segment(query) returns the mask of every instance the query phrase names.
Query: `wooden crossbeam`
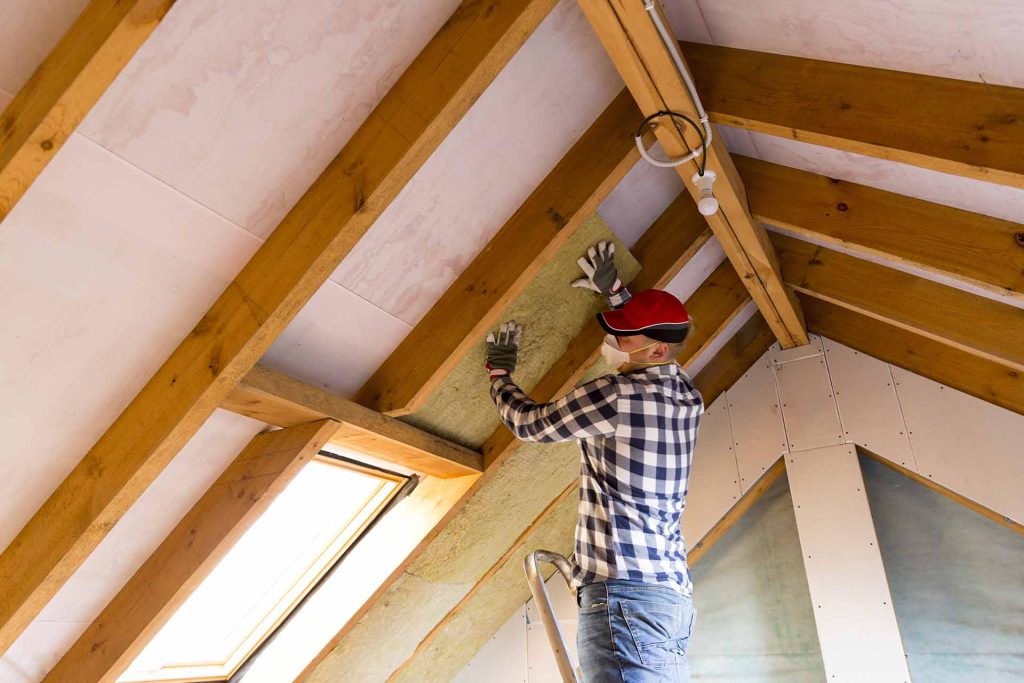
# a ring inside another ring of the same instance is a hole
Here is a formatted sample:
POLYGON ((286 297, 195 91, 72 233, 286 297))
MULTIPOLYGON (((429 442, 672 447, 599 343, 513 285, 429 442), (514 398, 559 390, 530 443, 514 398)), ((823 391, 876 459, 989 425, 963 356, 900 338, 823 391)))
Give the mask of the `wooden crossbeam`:
POLYGON ((498 321, 500 315, 576 231, 639 158, 631 137, 643 118, 627 92, 623 90, 604 111, 410 333, 356 394, 356 402, 396 416, 417 410, 461 360, 498 321))
MULTIPOLYGON (((779 274, 777 259, 762 225, 749 212, 742 183, 720 136, 716 134, 701 163, 718 176, 713 190, 721 208, 706 220, 784 349, 808 342, 799 307, 791 291, 786 288, 779 274)), ((578 0, 582 9, 645 116, 666 110, 697 118, 696 107, 665 45, 641 2, 629 0, 578 0)), ((701 146, 697 134, 691 130, 684 131, 663 121, 654 131, 668 157, 681 157, 689 150, 701 146)), ((700 195, 690 178, 701 167, 694 161, 676 168, 688 191, 697 199, 700 195)))
POLYGON ((683 49, 704 104, 715 122, 1001 184, 1024 188, 1024 89, 692 43, 684 43, 683 49))
POLYGON ((840 246, 865 256, 915 266, 1024 303, 1024 225, 953 208, 746 157, 735 156, 736 165, 745 182, 752 212, 766 222, 811 240, 840 246))
POLYGON ((772 241, 779 253, 784 280, 797 291, 850 309, 993 361, 1024 374, 1024 309, 999 302, 781 234, 772 234, 772 241))
POLYGON ((339 425, 334 420, 322 420, 257 435, 248 444, 65 654, 44 679, 48 683, 76 683, 82 681, 112 683, 123 673, 202 581, 301 470, 329 440, 339 425))
POLYGON ((239 383, 220 407, 276 426, 285 427, 330 417, 340 423, 331 440, 333 444, 407 467, 427 475, 448 478, 480 473, 483 469, 483 459, 480 453, 456 444, 390 417, 266 367, 257 364, 239 383))
POLYGON ((167 13, 176 0, 91 0, 68 31, 0 115, 0 222, 4 219, 167 13))
POLYGON ((806 313, 809 330, 882 360, 1020 414, 1024 416, 1024 375, 1016 370, 949 345, 854 311, 804 294, 798 294, 806 313))
POLYGON ((415 60, 338 155, 294 207, 194 329, 27 524, 0 557, 0 655, 9 646, 261 356, 299 310, 308 301, 555 4, 553 0, 519 0, 497 3, 466 0, 415 60))

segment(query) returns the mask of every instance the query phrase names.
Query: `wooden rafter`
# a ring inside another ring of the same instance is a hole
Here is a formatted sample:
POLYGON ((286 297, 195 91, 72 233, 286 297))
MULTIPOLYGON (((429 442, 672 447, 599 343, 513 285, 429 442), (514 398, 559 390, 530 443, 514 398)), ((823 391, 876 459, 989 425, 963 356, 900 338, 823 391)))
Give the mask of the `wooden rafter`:
POLYGON ((751 367, 769 348, 774 339, 770 329, 760 313, 755 313, 704 366, 694 378, 695 385, 700 389, 705 405, 709 406, 751 367))
POLYGON ((1024 89, 729 48, 687 43, 682 46, 703 102, 715 122, 1011 186, 1024 187, 1024 89))
POLYGON ((882 360, 1020 414, 1024 416, 1024 374, 998 363, 924 336, 840 306, 803 294, 799 294, 807 316, 808 327, 811 331, 882 360))
POLYGON ((427 475, 445 478, 477 474, 483 470, 483 459, 481 454, 390 417, 266 367, 257 365, 241 380, 220 407, 276 426, 285 427, 325 418, 335 419, 341 424, 331 440, 333 444, 407 467, 427 475))
POLYGON ((1024 225, 982 215, 737 155, 737 167, 746 184, 751 210, 765 222, 811 240, 843 247, 864 256, 918 267, 1024 303, 1024 225))
POLYGON ((459 362, 497 322, 500 315, 576 231, 639 158, 631 138, 642 118, 627 91, 620 93, 491 240, 355 396, 356 402, 390 414, 403 414, 417 410, 459 362))
MULTIPOLYGON (((749 212, 742 183, 720 136, 716 134, 704 157, 706 167, 718 176, 714 190, 721 207, 707 221, 783 348, 807 344, 807 335, 798 304, 781 279, 776 258, 763 227, 749 212)), ((580 5, 644 115, 669 110, 697 119, 696 108, 670 55, 642 3, 629 0, 579 0, 580 5)), ((696 134, 692 129, 682 133, 675 126, 666 124, 655 127, 655 134, 669 157, 681 157, 690 149, 701 147, 696 134)), ((700 195, 690 178, 700 167, 697 160, 676 168, 688 191, 697 199, 700 195)))
POLYGON ((850 309, 990 360, 1024 374, 1024 309, 1002 303, 781 234, 772 234, 772 240, 780 256, 784 280, 797 291, 850 309))
POLYGON ((102 95, 168 12, 176 0, 91 0, 68 31, 0 115, 0 222, 4 219, 102 95))
POLYGON ((130 665, 179 607, 302 468, 329 440, 339 425, 334 420, 321 420, 255 436, 91 624, 44 679, 48 683, 90 681, 97 683, 113 683, 130 665))
POLYGON ((364 123, 191 332, 5 550, 0 559, 0 649, 3 653, 249 370, 439 144, 554 5, 554 0, 519 0, 497 3, 466 0, 413 62, 364 123))

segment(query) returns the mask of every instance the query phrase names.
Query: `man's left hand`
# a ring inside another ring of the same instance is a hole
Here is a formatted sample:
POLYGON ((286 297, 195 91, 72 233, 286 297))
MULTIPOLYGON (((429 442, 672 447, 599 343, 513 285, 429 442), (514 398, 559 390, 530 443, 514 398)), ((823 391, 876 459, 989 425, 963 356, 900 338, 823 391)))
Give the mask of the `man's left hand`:
POLYGON ((520 340, 522 332, 522 326, 513 321, 501 324, 496 336, 493 332, 488 334, 486 340, 486 362, 485 366, 489 373, 492 380, 497 377, 510 375, 516 367, 520 340))

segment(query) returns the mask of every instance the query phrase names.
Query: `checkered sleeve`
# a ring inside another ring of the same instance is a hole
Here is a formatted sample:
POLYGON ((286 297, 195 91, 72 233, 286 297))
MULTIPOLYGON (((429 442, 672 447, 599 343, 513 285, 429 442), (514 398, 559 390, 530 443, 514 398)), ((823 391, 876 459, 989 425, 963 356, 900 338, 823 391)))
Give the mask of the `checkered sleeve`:
POLYGON ((617 386, 613 377, 609 376, 596 379, 578 387, 559 400, 549 403, 538 403, 529 398, 508 376, 495 378, 491 386, 491 395, 498 409, 500 420, 521 440, 549 443, 583 439, 589 437, 613 435, 617 428, 617 386))

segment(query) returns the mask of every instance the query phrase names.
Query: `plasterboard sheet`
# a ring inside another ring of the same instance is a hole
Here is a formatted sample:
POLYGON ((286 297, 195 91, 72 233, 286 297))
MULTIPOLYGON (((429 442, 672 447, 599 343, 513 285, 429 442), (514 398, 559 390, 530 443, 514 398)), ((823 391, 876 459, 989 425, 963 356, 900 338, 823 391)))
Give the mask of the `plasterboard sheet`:
POLYGON ((72 135, 7 218, 0 229, 0 318, 13 334, 0 334, 0 427, 6 441, 0 456, 0 546, 4 548, 201 318, 260 244, 257 239, 76 134, 72 135))
POLYGON ((697 443, 692 462, 685 509, 681 523, 684 537, 692 548, 735 503, 741 494, 738 478, 727 398, 723 395, 707 408, 700 421, 697 443))
POLYGON ((344 397, 352 396, 401 342, 412 328, 407 324, 373 305, 332 280, 327 280, 286 328, 264 356, 261 362, 290 376, 344 397))
MULTIPOLYGON (((527 651, 529 683, 562 683, 557 664, 545 629, 533 598, 527 602, 527 651)), ((563 579, 555 572, 545 583, 551 602, 552 608, 573 663, 578 664, 578 653, 576 642, 578 619, 577 607, 574 596, 567 589, 563 579)))
POLYGON ((818 335, 810 334, 808 344, 787 349, 782 349, 776 341, 769 349, 772 362, 777 364, 789 362, 823 354, 823 349, 821 339, 818 335))
POLYGON ((852 444, 791 453, 786 456, 786 466, 803 557, 827 680, 910 682, 904 651, 856 451, 852 444))
POLYGON ((824 339, 826 359, 846 439, 907 468, 917 471, 913 453, 889 366, 883 362, 831 340, 824 339))
MULTIPOLYGON (((597 208, 598 212, 617 236, 630 248, 683 190, 682 180, 673 169, 660 168, 640 159, 597 208)), ((655 143, 651 152, 657 155, 660 151, 660 145, 655 143)))
POLYGON ((892 371, 920 474, 1018 522, 1024 522, 1024 445, 1024 418, 1012 412, 893 366, 892 371))
POLYGON ((767 352, 726 391, 731 420, 734 450, 738 467, 740 488, 745 493, 787 448, 786 432, 772 365, 767 352))
POLYGON ((678 274, 663 288, 678 297, 681 301, 686 301, 695 292, 711 273, 715 271, 725 259, 725 253, 716 237, 711 237, 697 252, 678 274))
MULTIPOLYGON (((12 94, 19 90, 64 34, 87 4, 89 0, 5 0, 0 5, 0 88, 12 94)), ((0 93, 0 107, 3 98, 0 93)))
POLYGON ((453 679, 453 683, 528 683, 527 657, 527 632, 525 607, 520 607, 479 651, 465 668, 453 679))
POLYGON ((789 450, 800 450, 816 448, 843 443, 845 439, 835 402, 824 355, 818 355, 781 363, 772 363, 781 400, 789 450))
POLYGON ((705 345, 701 351, 687 363, 683 365, 690 377, 696 377, 714 357, 753 316, 758 310, 755 302, 751 300, 739 312, 725 327, 720 333, 713 338, 709 344, 705 345))
POLYGON ((36 681, 54 665, 174 527, 251 439, 267 426, 263 423, 218 409, 185 446, 43 609, 33 623, 10 648, 1 661, 29 672, 36 681))

